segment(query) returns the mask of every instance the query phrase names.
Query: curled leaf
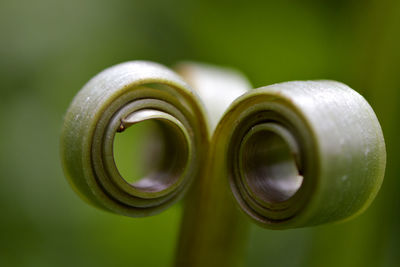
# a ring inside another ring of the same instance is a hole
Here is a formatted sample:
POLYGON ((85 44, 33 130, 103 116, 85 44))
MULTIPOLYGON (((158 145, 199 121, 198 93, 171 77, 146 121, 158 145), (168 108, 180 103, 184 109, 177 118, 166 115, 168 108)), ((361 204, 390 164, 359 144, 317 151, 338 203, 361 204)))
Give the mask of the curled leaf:
MULTIPOLYGON (((362 96, 344 84, 331 81, 288 82, 251 90, 246 80, 238 73, 205 65, 187 63, 180 66, 180 73, 195 86, 195 92, 173 72, 158 64, 140 61, 118 64, 102 72, 88 82, 75 98, 67 113, 61 138, 62 156, 65 172, 76 191, 87 201, 104 209, 131 216, 143 216, 156 213, 164 209, 181 197, 196 176, 204 176, 204 184, 211 180, 229 178, 232 191, 241 208, 252 218, 265 227, 277 229, 308 226, 347 219, 360 213, 372 202, 383 180, 386 157, 383 135, 378 121, 372 109, 362 96), (147 120, 157 121, 161 127, 165 148, 162 164, 140 181, 130 184, 120 174, 115 164, 113 154, 113 141, 116 133, 124 131, 127 127, 147 120), (207 169, 198 169, 204 163, 207 169)), ((209 188, 209 192, 225 190, 209 188)), ((225 183, 215 182, 220 187, 225 183)))
POLYGON ((181 198, 197 174, 208 144, 208 130, 203 108, 196 94, 178 75, 163 66, 153 63, 140 61, 119 64, 105 70, 89 81, 73 100, 66 114, 62 131, 61 144, 61 154, 65 173, 73 187, 83 199, 96 206, 106 210, 134 217, 154 214, 163 210, 181 198), (147 176, 132 184, 128 183, 120 174, 115 164, 113 152, 113 141, 116 133, 121 131, 133 124, 139 123, 146 120, 155 120, 162 128, 166 148, 163 155, 163 163, 147 176))
POLYGON ((306 81, 302 82, 288 82, 255 89, 238 98, 226 112, 216 130, 212 143, 215 147, 216 158, 221 158, 220 162, 222 169, 220 175, 229 177, 232 191, 240 206, 249 216, 264 227, 278 229, 310 226, 347 219, 360 213, 368 207, 380 188, 384 174, 386 155, 382 132, 378 121, 372 109, 363 97, 344 84, 331 81, 306 81))

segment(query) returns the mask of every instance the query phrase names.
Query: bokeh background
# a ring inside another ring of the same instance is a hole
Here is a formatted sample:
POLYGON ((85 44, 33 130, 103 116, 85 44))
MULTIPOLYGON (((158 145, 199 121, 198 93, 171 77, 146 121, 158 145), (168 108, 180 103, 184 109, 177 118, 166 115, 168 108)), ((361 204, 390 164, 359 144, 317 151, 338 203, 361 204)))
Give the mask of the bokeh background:
POLYGON ((158 216, 142 219, 133 219, 111 214, 92 208, 80 200, 71 189, 63 176, 59 158, 58 144, 63 115, 73 97, 89 78, 108 66, 124 61, 138 59, 152 60, 169 66, 181 60, 192 60, 237 68, 246 74, 255 87, 283 81, 311 79, 332 79, 342 81, 364 95, 376 112, 384 131, 388 155, 387 171, 383 186, 375 202, 362 216, 347 223, 286 231, 271 231, 252 226, 250 242, 246 252, 247 266, 333 266, 400 266, 400 226, 399 162, 400 40, 400 0, 346 0, 217 1, 93 0, 52 1, 48 0, 0 0, 0 253, 0 266, 169 266, 172 261, 181 213, 181 203, 158 216))

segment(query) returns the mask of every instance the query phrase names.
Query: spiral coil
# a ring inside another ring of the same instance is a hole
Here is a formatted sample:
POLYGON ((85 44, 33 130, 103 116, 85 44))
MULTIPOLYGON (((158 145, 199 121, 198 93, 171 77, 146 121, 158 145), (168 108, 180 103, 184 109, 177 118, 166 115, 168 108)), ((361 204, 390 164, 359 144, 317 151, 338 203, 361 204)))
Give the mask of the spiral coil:
POLYGON ((243 210, 253 219, 264 227, 276 229, 310 226, 349 218, 362 212, 371 202, 380 188, 385 171, 385 149, 382 132, 378 121, 373 111, 364 98, 344 84, 331 81, 306 81, 281 83, 253 90, 236 100, 227 111, 217 130, 216 139, 224 137, 229 141, 219 147, 225 152, 226 171, 234 195, 243 210))
POLYGON ((177 201, 187 189, 198 171, 205 150, 204 145, 208 140, 208 132, 203 109, 190 87, 174 73, 161 65, 148 62, 136 61, 117 65, 102 72, 89 81, 74 99, 66 115, 61 138, 62 158, 65 172, 71 184, 84 199, 100 208, 133 217, 150 215, 158 213, 177 201), (132 125, 147 120, 157 121, 162 131, 165 147, 163 163, 147 176, 135 183, 128 183, 120 174, 115 164, 113 152, 113 143, 116 133, 123 131, 132 125))
MULTIPOLYGON (((331 81, 286 82, 248 91, 244 82, 238 90, 229 90, 229 86, 220 91, 207 91, 196 83, 193 90, 175 73, 158 64, 140 61, 118 64, 102 72, 89 81, 74 99, 66 115, 61 142, 64 170, 72 185, 84 199, 98 207, 121 214, 137 217, 155 214, 170 206, 183 196, 194 179, 202 179, 201 175, 208 175, 214 179, 228 179, 234 196, 242 210, 256 222, 266 228, 279 229, 309 226, 347 219, 360 213, 371 203, 378 191, 383 179, 386 159, 384 140, 379 123, 372 109, 362 96, 343 84, 331 81), (121 132, 132 125, 149 120, 156 121, 160 127, 166 147, 162 163, 151 173, 136 183, 128 183, 120 174, 115 164, 113 153, 113 141, 117 132, 121 132), (211 170, 199 170, 206 160, 212 163, 206 166, 211 170), (236 99, 229 107, 226 99, 236 99), (218 107, 218 98, 224 99, 218 107)), ((185 68, 194 70, 190 74, 193 81, 210 73, 210 69, 204 65, 189 64, 185 68)), ((228 78, 231 82, 239 79, 228 78)))

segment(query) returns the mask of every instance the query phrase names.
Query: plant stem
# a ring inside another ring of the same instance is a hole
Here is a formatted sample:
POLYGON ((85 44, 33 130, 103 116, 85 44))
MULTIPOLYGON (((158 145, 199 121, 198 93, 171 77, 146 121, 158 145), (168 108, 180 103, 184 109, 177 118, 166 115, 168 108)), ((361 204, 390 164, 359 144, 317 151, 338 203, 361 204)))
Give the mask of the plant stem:
POLYGON ((215 129, 224 112, 234 99, 248 91, 251 87, 246 78, 238 72, 233 70, 202 64, 185 62, 178 65, 178 71, 195 89, 207 110, 208 116, 207 120, 210 133, 211 143, 204 144, 208 149, 207 157, 201 166, 198 175, 186 197, 184 211, 175 261, 175 266, 209 266, 242 266, 245 254, 249 224, 246 217, 241 213, 233 198, 227 176, 223 167, 225 155, 222 150, 216 149, 216 142, 220 140, 215 135, 215 129))
POLYGON ((211 156, 206 164, 208 172, 206 171, 202 177, 195 182, 185 201, 185 206, 177 249, 175 262, 175 266, 242 266, 244 261, 244 255, 247 239, 249 224, 244 216, 235 205, 229 189, 226 177, 217 177, 218 172, 213 171, 219 165, 211 156))

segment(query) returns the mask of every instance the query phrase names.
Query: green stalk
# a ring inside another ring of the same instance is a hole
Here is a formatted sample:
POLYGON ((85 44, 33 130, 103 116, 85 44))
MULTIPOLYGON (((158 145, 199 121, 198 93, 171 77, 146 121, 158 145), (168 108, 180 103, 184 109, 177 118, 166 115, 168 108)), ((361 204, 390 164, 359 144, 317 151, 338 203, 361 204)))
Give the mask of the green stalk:
POLYGON ((180 235, 175 258, 175 266, 243 266, 248 234, 249 222, 245 216, 240 212, 234 202, 226 179, 218 179, 214 169, 219 162, 216 158, 210 158, 206 165, 208 170, 202 175, 202 179, 195 182, 185 201, 185 207, 180 230, 180 235))
POLYGON ((205 164, 200 175, 193 185, 186 198, 184 212, 180 230, 180 235, 176 253, 175 266, 243 266, 249 223, 235 204, 234 199, 229 189, 228 178, 219 175, 218 170, 222 159, 215 150, 215 143, 219 141, 215 139, 214 131, 225 110, 235 99, 249 90, 250 86, 246 79, 240 74, 230 69, 218 68, 203 64, 185 63, 178 66, 178 71, 194 88, 205 105, 209 120, 212 138, 205 164))

